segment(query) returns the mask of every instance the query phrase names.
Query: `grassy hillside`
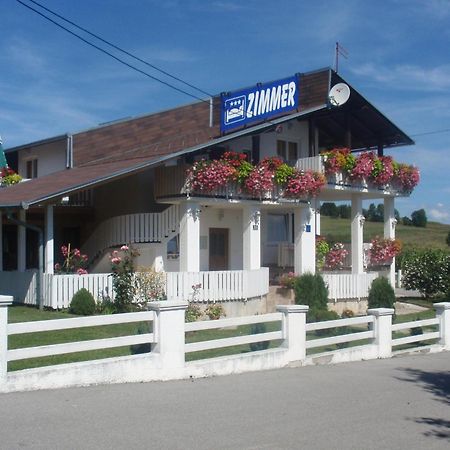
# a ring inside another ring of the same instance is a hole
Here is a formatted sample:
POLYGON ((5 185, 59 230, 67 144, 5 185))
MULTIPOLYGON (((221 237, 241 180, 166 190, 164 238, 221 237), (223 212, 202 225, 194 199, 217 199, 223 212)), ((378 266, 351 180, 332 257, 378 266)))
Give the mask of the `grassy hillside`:
MULTIPOLYGON (((428 222, 426 229, 398 224, 396 228, 396 237, 402 241, 404 248, 414 247, 421 248, 438 248, 450 250, 446 243, 446 239, 447 235, 450 230, 450 225, 447 225, 435 222, 428 222)), ((325 216, 321 216, 321 234, 326 236, 330 240, 342 242, 350 242, 350 219, 335 219, 325 216)), ((370 242, 371 238, 375 237, 376 235, 383 236, 383 223, 370 222, 366 221, 364 227, 364 242, 370 242)))

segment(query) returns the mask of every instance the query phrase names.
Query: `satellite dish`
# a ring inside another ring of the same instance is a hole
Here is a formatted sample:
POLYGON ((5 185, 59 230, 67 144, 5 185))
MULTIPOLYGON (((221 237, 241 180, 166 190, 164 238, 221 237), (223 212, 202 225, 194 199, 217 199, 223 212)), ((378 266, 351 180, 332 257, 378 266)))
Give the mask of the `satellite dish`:
POLYGON ((332 87, 329 93, 329 101, 332 106, 340 106, 346 103, 350 96, 350 89, 348 85, 344 83, 338 83, 332 87))

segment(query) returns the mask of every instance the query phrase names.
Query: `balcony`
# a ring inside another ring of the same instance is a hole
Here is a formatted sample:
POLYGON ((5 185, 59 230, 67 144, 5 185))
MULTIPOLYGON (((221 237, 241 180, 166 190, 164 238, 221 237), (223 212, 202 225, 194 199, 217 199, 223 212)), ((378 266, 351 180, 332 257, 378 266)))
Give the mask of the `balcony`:
POLYGON ((190 165, 162 167, 156 169, 154 190, 156 199, 174 202, 177 197, 195 196, 199 197, 232 200, 255 200, 280 203, 290 203, 310 200, 312 196, 317 196, 322 200, 345 200, 353 193, 362 193, 368 198, 378 198, 384 196, 408 196, 419 181, 419 171, 412 166, 396 163, 389 157, 379 157, 369 151, 354 157, 348 149, 341 150, 337 149, 326 154, 297 160, 292 170, 277 157, 266 158, 255 167, 244 160, 240 153, 228 152, 221 160, 195 162, 189 183, 187 175, 190 165), (342 163, 343 157, 350 161, 350 166, 342 163), (235 179, 241 179, 239 184, 235 179))

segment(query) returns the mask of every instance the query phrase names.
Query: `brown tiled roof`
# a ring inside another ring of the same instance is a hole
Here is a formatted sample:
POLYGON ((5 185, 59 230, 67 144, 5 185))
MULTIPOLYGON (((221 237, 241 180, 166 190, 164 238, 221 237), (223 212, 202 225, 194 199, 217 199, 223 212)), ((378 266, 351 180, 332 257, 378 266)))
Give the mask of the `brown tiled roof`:
POLYGON ((210 113, 209 104, 204 102, 198 103, 177 108, 168 111, 133 119, 90 130, 73 135, 74 166, 80 166, 94 164, 104 161, 113 161, 139 157, 154 158, 155 156, 166 155, 207 142, 220 135, 220 130, 218 124, 219 116, 215 114, 215 126, 210 127, 210 113))

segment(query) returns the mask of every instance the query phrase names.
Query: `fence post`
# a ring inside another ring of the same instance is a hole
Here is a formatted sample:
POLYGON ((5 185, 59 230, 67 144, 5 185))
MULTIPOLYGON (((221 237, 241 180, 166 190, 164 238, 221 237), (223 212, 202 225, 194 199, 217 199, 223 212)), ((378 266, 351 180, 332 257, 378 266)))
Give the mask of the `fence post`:
POLYGON ((289 362, 296 361, 303 361, 306 357, 306 314, 310 307, 306 305, 279 305, 275 308, 280 312, 283 313, 282 325, 282 329, 284 341, 282 345, 288 349, 288 358, 289 362))
POLYGON ((166 369, 183 368, 185 361, 185 311, 188 307, 188 303, 183 301, 163 301, 159 302, 148 302, 148 308, 155 312, 154 323, 154 329, 153 331, 155 343, 151 351, 160 355, 162 368, 166 369))
POLYGON ((12 304, 13 300, 13 296, 0 295, 0 384, 5 383, 7 378, 7 361, 8 339, 7 322, 8 324, 8 306, 12 304))
POLYGON ((433 304, 436 310, 436 314, 439 320, 439 325, 440 339, 439 343, 443 346, 445 350, 450 350, 450 302, 442 302, 433 304))
POLYGON ((392 317, 395 311, 391 308, 375 308, 373 309, 368 309, 366 314, 375 316, 374 317, 375 344, 377 347, 378 358, 388 358, 392 356, 392 317))

